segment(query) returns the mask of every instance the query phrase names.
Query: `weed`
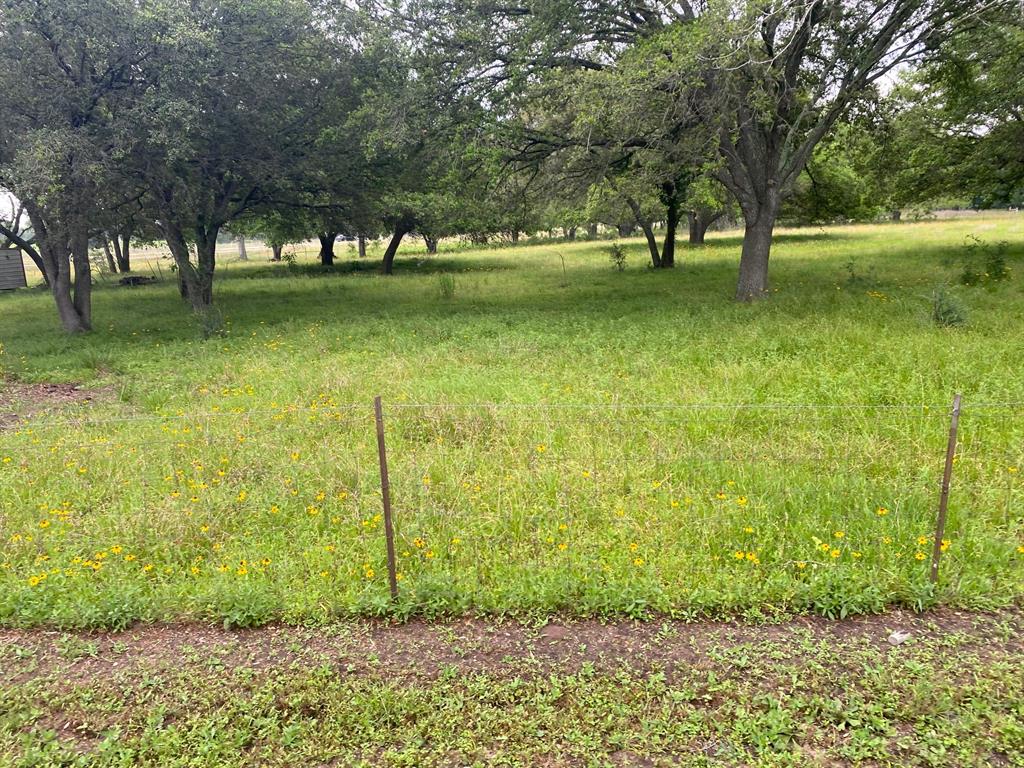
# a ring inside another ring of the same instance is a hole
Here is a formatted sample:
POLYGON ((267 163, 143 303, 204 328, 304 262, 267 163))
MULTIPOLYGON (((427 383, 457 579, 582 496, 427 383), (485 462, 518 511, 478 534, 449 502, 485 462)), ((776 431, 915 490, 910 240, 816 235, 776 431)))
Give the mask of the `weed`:
POLYGON ((438 274, 438 281, 439 291, 442 299, 449 300, 453 299, 456 291, 456 280, 454 275, 450 273, 444 272, 438 274))
POLYGON ((932 290, 931 301, 932 308, 931 315, 934 323, 942 327, 958 327, 967 324, 967 311, 961 301, 944 286, 941 285, 932 290))
POLYGON ((609 256, 613 269, 619 272, 623 272, 626 267, 626 252, 619 242, 616 241, 608 248, 609 256))

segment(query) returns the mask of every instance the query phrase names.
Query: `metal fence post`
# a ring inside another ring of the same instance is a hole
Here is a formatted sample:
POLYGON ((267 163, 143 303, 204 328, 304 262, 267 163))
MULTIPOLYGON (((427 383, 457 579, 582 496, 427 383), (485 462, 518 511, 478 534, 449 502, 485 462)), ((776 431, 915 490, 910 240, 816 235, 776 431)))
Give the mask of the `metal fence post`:
POLYGON ((936 527, 931 563, 930 580, 932 584, 937 583, 940 558, 942 553, 942 545, 947 515, 950 486, 956 448, 958 427, 961 408, 961 393, 954 396, 948 443, 936 527))
POLYGON ((396 600, 398 595, 394 534, 392 519, 390 488, 387 463, 384 426, 381 396, 376 396, 374 402, 381 484, 389 582, 391 598, 396 600))

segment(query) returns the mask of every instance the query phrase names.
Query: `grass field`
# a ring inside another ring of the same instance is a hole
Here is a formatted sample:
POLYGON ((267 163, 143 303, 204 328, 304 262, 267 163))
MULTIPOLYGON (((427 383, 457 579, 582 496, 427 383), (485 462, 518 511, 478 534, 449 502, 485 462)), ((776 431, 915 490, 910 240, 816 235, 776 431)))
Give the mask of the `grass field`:
POLYGON ((0 631, 0 767, 13 766, 336 766, 507 766, 575 768, 731 768, 757 766, 824 768, 871 766, 956 768, 1024 765, 1024 682, 1020 674, 1024 617, 1018 612, 973 617, 940 610, 923 617, 889 614, 852 621, 803 621, 780 627, 655 623, 606 626, 590 622, 534 630, 506 623, 465 622, 387 626, 350 623, 325 629, 278 628, 230 633, 196 626, 139 628, 110 635, 0 631), (897 627, 912 637, 895 649, 884 638, 897 627))
POLYGON ((6 411, 31 415, 0 432, 0 625, 119 628, 137 620, 201 619, 245 626, 274 621, 314 623, 349 615, 417 614, 728 615, 771 617, 807 611, 833 616, 881 610, 885 605, 995 607, 1015 603, 1024 591, 1024 339, 1024 219, 995 216, 971 220, 781 232, 773 256, 774 297, 751 307, 730 302, 740 244, 735 232, 712 236, 707 247, 683 252, 681 267, 667 273, 646 269, 643 244, 631 240, 626 271, 614 272, 602 242, 400 257, 393 279, 376 275, 370 263, 344 263, 326 274, 313 264, 226 264, 215 289, 224 332, 206 341, 169 282, 137 289, 100 287, 95 296, 96 333, 71 340, 58 331, 51 299, 41 291, 0 295, 0 365, 8 378, 6 411), (372 404, 376 393, 385 400, 401 577, 398 604, 388 602, 372 404), (941 579, 933 589, 927 576, 951 397, 958 390, 965 400, 941 579), (1010 278, 957 286, 969 236, 1009 244, 1010 278), (93 396, 89 404, 46 405, 16 382, 81 382, 93 396), (945 282, 967 311, 967 325, 949 329, 933 323, 931 293, 945 282))

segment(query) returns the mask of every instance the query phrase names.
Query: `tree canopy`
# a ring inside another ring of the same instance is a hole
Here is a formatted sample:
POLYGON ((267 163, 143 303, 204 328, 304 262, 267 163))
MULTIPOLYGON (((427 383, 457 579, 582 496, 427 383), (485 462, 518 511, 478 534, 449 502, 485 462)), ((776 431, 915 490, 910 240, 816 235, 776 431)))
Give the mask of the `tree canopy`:
POLYGON ((802 223, 896 216, 903 207, 953 195, 983 206, 1019 204, 1024 196, 1022 112, 1024 36, 1019 5, 1007 0, 682 0, 676 2, 528 0, 512 5, 474 0, 384 0, 355 4, 334 0, 1 0, 0 22, 0 186, 17 203, 0 234, 34 259, 49 283, 62 325, 73 333, 92 325, 90 241, 111 249, 110 267, 128 270, 131 239, 160 237, 171 251, 183 298, 201 315, 214 301, 217 241, 222 231, 261 236, 279 252, 283 243, 318 238, 324 267, 333 264, 335 237, 389 238, 380 269, 390 275, 403 238, 419 234, 433 251, 444 237, 511 239, 539 229, 595 232, 598 224, 644 233, 654 268, 676 264, 677 229, 688 219, 691 243, 700 244, 711 221, 737 213, 745 226, 735 298, 748 301, 767 295, 772 232, 780 218, 802 223))

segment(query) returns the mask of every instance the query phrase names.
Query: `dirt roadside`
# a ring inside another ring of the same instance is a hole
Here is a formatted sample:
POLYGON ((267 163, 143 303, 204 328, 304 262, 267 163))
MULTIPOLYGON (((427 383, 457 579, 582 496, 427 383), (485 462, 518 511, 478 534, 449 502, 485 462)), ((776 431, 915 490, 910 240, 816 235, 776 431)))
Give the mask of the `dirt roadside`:
POLYGON ((450 672, 516 676, 574 672, 586 665, 601 673, 625 669, 638 674, 656 670, 671 679, 674 671, 709 665, 724 653, 745 648, 767 654, 780 653, 812 643, 854 650, 897 651, 890 639, 894 632, 909 634, 902 644, 951 637, 961 650, 969 649, 984 655, 987 648, 1024 659, 1024 610, 1016 608, 988 614, 943 609, 923 614, 900 610, 842 620, 800 617, 784 623, 758 625, 733 622, 617 622, 553 620, 541 627, 508 621, 471 619, 443 622, 348 622, 313 628, 275 625, 249 630, 226 630, 202 624, 139 625, 121 632, 64 632, 53 630, 0 629, 0 678, 13 685, 42 677, 59 676, 71 682, 88 683, 117 673, 179 667, 183 662, 213 661, 220 668, 284 669, 294 664, 330 664, 346 674, 429 680, 450 672))

